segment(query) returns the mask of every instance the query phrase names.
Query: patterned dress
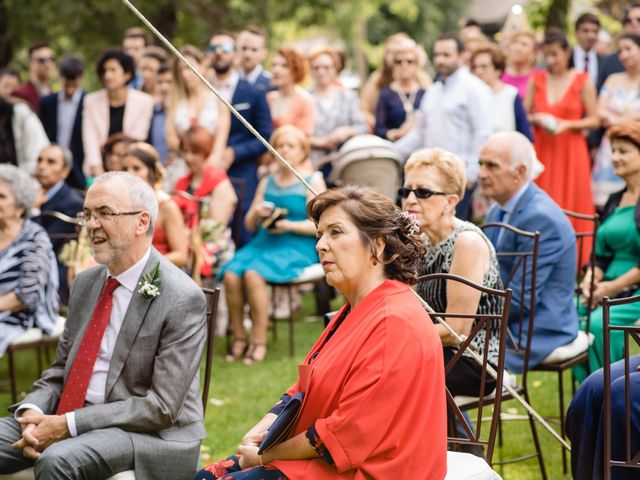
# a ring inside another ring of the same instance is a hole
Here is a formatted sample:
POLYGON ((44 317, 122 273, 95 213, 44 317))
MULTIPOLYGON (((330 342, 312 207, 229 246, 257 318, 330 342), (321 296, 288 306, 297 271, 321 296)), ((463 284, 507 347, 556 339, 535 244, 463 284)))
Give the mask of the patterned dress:
MULTIPOLYGON (((470 222, 461 222, 449 236, 435 246, 430 244, 429 240, 425 237, 426 254, 418 270, 419 276, 438 273, 449 273, 453 258, 455 242, 460 233, 468 231, 474 232, 481 236, 490 248, 490 264, 483 280, 483 286, 494 289, 503 289, 499 274, 499 267, 494 249, 490 242, 481 230, 470 222)), ((437 312, 445 312, 447 307, 446 286, 446 281, 439 280, 431 282, 420 282, 416 288, 419 295, 437 312)), ((477 314, 500 314, 502 310, 502 302, 495 297, 491 297, 483 293, 480 298, 477 314)), ((497 365, 499 342, 498 336, 499 332, 498 322, 493 322, 490 332, 488 359, 491 364, 497 365)), ((484 345, 487 332, 483 329, 479 331, 472 342, 473 345, 480 356, 484 356, 484 345)), ((447 378, 447 386, 450 386, 450 377, 455 371, 454 369, 447 378)), ((471 354, 466 351, 463 355, 472 358, 471 354)), ((456 347, 451 347, 454 351, 456 347)))
POLYGON ((54 326, 58 315, 58 272, 56 259, 48 235, 44 229, 30 220, 25 220, 22 229, 13 242, 0 251, 0 295, 14 292, 25 308, 19 312, 0 311, 0 356, 2 356, 12 341, 30 328, 40 328, 46 333, 50 333, 54 326))

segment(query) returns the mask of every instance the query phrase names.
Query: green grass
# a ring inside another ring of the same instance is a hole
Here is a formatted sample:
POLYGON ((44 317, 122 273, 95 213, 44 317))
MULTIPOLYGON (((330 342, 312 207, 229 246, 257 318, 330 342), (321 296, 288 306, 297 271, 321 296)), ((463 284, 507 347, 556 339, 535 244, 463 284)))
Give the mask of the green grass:
MULTIPOLYGON (((303 361, 306 353, 323 329, 320 319, 311 322, 306 316, 312 311, 313 302, 309 295, 304 295, 305 304, 295 324, 295 342, 296 354, 292 359, 288 353, 288 328, 286 322, 279 322, 277 341, 271 335, 269 353, 264 363, 248 367, 239 362, 231 364, 225 362, 223 356, 226 343, 224 338, 216 339, 213 373, 210 397, 205 420, 208 436, 203 443, 202 460, 207 463, 233 453, 243 434, 259 420, 277 400, 284 390, 294 382, 297 376, 297 365, 303 361)), ((510 421, 503 424, 504 441, 502 450, 496 445, 494 460, 506 459, 534 451, 528 421, 510 421)), ((531 403, 540 414, 548 416, 558 414, 556 374, 533 373, 529 380, 531 403)), ((538 426, 548 477, 552 479, 571 478, 562 474, 560 446, 542 427, 538 426)), ((26 392, 37 375, 34 351, 23 351, 16 355, 20 391, 26 392)), ((540 475, 537 461, 532 459, 527 461, 496 468, 505 480, 516 479, 539 479, 540 475)), ((7 358, 3 357, 0 362, 0 407, 7 408, 10 404, 7 358)), ((503 412, 525 415, 525 410, 514 400, 503 404, 503 412)), ((564 381, 567 388, 566 407, 570 398, 568 373, 564 381)), ((339 299, 333 306, 339 307, 339 299)), ((488 429, 488 422, 483 428, 488 429)))

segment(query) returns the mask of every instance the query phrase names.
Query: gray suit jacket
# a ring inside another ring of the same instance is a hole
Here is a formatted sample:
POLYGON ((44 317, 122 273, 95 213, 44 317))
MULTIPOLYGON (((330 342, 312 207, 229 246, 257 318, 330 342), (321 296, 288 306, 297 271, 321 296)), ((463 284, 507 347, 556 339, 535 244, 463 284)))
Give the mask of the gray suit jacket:
MULTIPOLYGON (((144 270, 143 275, 160 262, 160 296, 147 299, 135 291, 125 316, 111 361, 106 383, 105 404, 85 406, 75 412, 78 434, 93 430, 115 427, 131 432, 134 449, 136 476, 138 480, 159 478, 192 479, 196 472, 200 441, 206 434, 203 423, 203 414, 199 391, 199 367, 206 334, 205 298, 198 286, 185 274, 153 249, 144 270)), ((46 414, 55 412, 64 383, 105 282, 107 270, 101 266, 82 273, 75 280, 70 295, 68 319, 57 349, 55 362, 34 385, 34 390, 21 402, 37 404, 46 414)))

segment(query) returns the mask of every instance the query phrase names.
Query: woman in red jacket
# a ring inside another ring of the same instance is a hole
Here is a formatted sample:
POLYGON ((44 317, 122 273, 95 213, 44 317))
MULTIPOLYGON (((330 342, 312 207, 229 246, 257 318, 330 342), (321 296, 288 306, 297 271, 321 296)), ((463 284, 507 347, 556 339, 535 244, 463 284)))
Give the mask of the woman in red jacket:
POLYGON ((343 293, 348 302, 334 317, 299 367, 299 379, 266 416, 244 436, 237 454, 201 470, 196 479, 352 479, 379 478, 443 479, 446 473, 446 407, 442 348, 433 324, 408 284, 415 283, 417 265, 424 252, 413 217, 400 211, 383 195, 350 186, 324 192, 309 202, 307 212, 318 228, 316 247, 328 282, 343 293), (298 392, 305 394, 298 417, 288 438, 259 455, 258 448, 283 406, 298 392))

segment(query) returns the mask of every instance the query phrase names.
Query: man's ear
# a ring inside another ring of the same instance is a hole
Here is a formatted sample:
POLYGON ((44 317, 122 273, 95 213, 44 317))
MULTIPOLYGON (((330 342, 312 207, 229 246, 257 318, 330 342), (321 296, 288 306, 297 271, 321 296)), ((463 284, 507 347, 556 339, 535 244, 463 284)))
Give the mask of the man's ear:
POLYGON ((142 211, 139 216, 138 225, 136 229, 136 234, 139 235, 147 235, 147 234, 151 220, 150 215, 148 211, 142 211))

